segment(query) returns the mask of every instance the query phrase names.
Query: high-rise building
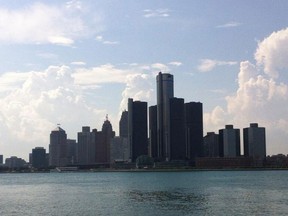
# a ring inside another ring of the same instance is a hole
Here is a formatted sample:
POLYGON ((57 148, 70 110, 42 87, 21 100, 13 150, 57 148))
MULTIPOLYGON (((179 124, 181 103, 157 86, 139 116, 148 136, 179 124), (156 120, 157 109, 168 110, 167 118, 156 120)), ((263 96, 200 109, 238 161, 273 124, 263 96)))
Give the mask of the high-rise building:
POLYGON ((3 163, 3 155, 0 155, 0 165, 4 164, 3 163))
POLYGON ((214 132, 208 132, 206 136, 205 135, 203 140, 204 144, 204 157, 218 157, 220 156, 219 151, 219 135, 214 132))
POLYGON ((240 156, 240 129, 235 129, 234 130, 233 125, 227 125, 226 124, 225 129, 220 129, 219 132, 219 138, 220 156, 225 157, 235 157, 240 156))
POLYGON ((72 139, 67 139, 67 151, 68 165, 73 165, 78 161, 77 156, 77 144, 76 140, 72 139))
POLYGON ((129 161, 130 154, 130 150, 128 142, 128 138, 122 137, 113 137, 115 138, 111 138, 110 147, 110 162, 112 163, 121 162, 125 162, 129 161))
POLYGON ((111 139, 115 137, 115 133, 112 128, 112 125, 108 119, 108 116, 106 116, 106 120, 104 122, 102 126, 102 136, 100 142, 97 142, 97 136, 96 138, 96 153, 101 152, 101 157, 100 154, 96 154, 99 156, 95 158, 97 159, 99 163, 110 163, 110 147, 111 139), (101 145, 97 145, 98 143, 101 145))
POLYGON ((134 100, 130 98, 128 100, 128 140, 130 147, 130 157, 133 163, 134 162, 135 162, 138 156, 145 155, 149 154, 148 153, 148 147, 147 126, 147 102, 136 101, 132 101, 134 100))
POLYGON ((77 143, 78 148, 77 153, 78 157, 78 163, 82 165, 87 165, 94 164, 96 159, 95 160, 96 155, 95 154, 96 150, 95 139, 95 133, 91 132, 89 126, 86 126, 82 127, 82 132, 78 132, 78 145, 77 143))
POLYGON ((169 143, 168 140, 169 132, 168 130, 170 122, 169 117, 170 114, 169 109, 169 100, 174 97, 174 84, 173 75, 166 73, 162 74, 160 71, 156 78, 157 82, 157 130, 158 142, 157 140, 158 146, 158 158, 162 158, 168 160, 169 160, 169 156, 168 149, 170 149, 169 143))
POLYGON ((180 98, 170 98, 169 101, 169 118, 168 116, 169 121, 168 125, 167 142, 167 146, 166 144, 167 149, 164 151, 167 153, 166 157, 166 161, 168 158, 168 161, 175 160, 185 160, 186 158, 186 154, 185 133, 185 124, 184 103, 184 99, 180 98))
POLYGON ((127 112, 126 110, 122 112, 121 118, 119 122, 119 136, 121 137, 128 138, 128 110, 127 112))
POLYGON ((58 127, 51 131, 50 137, 49 152, 49 165, 52 166, 66 166, 68 162, 67 157, 67 136, 66 132, 62 128, 58 126, 58 127))
POLYGON ((149 156, 150 156, 155 159, 158 159, 158 153, 157 136, 157 105, 153 106, 150 106, 149 109, 149 156))
POLYGON ((196 157, 200 157, 203 156, 203 112, 202 103, 198 102, 188 102, 190 103, 185 103, 185 128, 187 153, 187 157, 188 157, 190 161, 194 161, 196 157))
POLYGON ((32 155, 31 153, 32 159, 32 167, 39 169, 44 168, 46 168, 48 166, 48 162, 46 156, 46 149, 45 149, 42 147, 37 147, 33 149, 32 150, 32 155))
POLYGON ((258 124, 256 123, 251 123, 249 128, 245 128, 243 129, 244 133, 243 132, 244 144, 244 155, 248 157, 250 157, 262 159, 266 157, 266 143, 265 128, 263 127, 258 127, 258 124))

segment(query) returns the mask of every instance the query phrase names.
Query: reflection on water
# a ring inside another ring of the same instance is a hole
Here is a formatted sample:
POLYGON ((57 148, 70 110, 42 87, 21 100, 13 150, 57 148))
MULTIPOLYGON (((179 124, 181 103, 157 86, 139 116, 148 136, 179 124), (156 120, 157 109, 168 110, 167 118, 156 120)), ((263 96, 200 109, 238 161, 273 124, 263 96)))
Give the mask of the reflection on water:
POLYGON ((196 209, 203 209, 205 206, 206 199, 205 199, 204 195, 198 194, 193 193, 182 190, 164 191, 149 191, 137 190, 133 190, 128 192, 128 195, 131 200, 131 201, 136 202, 142 203, 146 205, 149 204, 159 208, 159 207, 163 209, 169 210, 189 212, 193 211, 196 209))

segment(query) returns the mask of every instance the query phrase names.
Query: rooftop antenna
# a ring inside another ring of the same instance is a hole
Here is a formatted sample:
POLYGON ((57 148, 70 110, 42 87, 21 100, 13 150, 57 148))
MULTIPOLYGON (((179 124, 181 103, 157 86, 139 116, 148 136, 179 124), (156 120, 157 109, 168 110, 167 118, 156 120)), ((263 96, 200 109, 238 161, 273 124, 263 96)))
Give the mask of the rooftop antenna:
POLYGON ((108 114, 106 114, 106 121, 108 121, 108 114))
POLYGON ((60 127, 62 125, 59 123, 57 123, 57 126, 60 127))

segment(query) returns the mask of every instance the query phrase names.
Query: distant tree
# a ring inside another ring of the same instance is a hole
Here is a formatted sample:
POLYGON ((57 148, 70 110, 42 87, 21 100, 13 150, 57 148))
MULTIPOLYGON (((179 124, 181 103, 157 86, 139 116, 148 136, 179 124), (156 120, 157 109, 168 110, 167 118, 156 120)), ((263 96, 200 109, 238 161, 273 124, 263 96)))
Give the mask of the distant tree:
POLYGON ((154 159, 153 158, 148 156, 149 155, 142 155, 138 157, 137 156, 136 163, 136 167, 139 168, 145 168, 145 167, 149 168, 153 167, 154 163, 154 159))

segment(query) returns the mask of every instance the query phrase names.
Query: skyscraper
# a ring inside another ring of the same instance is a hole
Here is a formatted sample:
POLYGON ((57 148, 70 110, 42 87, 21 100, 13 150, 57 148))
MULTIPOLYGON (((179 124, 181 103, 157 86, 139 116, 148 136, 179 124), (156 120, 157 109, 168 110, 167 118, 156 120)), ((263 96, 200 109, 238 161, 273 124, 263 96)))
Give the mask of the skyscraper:
POLYGON ((168 158, 168 161, 175 160, 185 160, 186 158, 185 132, 185 125, 184 104, 184 99, 180 98, 170 98, 169 101, 169 120, 167 138, 167 147, 166 151, 167 155, 166 156, 166 161, 168 158))
POLYGON ((128 136, 128 110, 127 112, 126 110, 122 112, 121 118, 119 122, 119 136, 122 137, 127 138, 128 136))
POLYGON ((169 100, 174 97, 174 86, 173 75, 166 73, 162 74, 160 71, 156 78, 157 82, 157 121, 158 151, 158 157, 164 159, 169 160, 168 149, 170 149, 169 143, 168 140, 169 132, 168 130, 170 122, 169 117, 170 113, 169 112, 169 100))
POLYGON ((219 142, 220 152, 220 156, 225 157, 235 157, 240 156, 240 129, 235 129, 234 130, 233 125, 227 125, 226 124, 225 129, 220 129, 219 132, 219 142))
POLYGON ((95 151, 96 146, 95 141, 95 133, 91 132, 89 126, 84 126, 83 128, 82 126, 82 131, 77 133, 78 141, 78 149, 77 153, 78 157, 78 163, 82 165, 94 164, 96 159, 95 158, 95 151))
POLYGON ((130 155, 132 162, 135 162, 138 156, 145 155, 149 154, 148 153, 148 147, 147 126, 147 102, 136 101, 132 101, 134 100, 130 98, 128 100, 128 142, 130 146, 130 155))
POLYGON ((108 115, 107 115, 105 120, 102 126, 103 143, 101 147, 101 148, 96 149, 96 152, 100 150, 101 150, 102 154, 102 159, 103 163, 110 163, 110 145, 111 139, 115 137, 115 133, 112 128, 112 125, 108 119, 108 115))
POLYGON ((214 132, 208 132, 206 136, 204 137, 203 142, 204 149, 203 156, 206 157, 218 157, 220 156, 219 151, 219 135, 214 132))
POLYGON ((46 168, 48 165, 46 158, 46 150, 42 147, 37 147, 33 149, 32 150, 32 167, 39 169, 40 168, 46 168))
POLYGON ((150 106, 149 109, 149 152, 150 150, 149 155, 155 159, 158 159, 158 153, 157 136, 157 105, 153 106, 150 106))
POLYGON ((78 161, 77 154, 78 156, 77 151, 77 144, 76 140, 72 139, 67 139, 67 151, 68 165, 72 165, 76 163, 78 161))
POLYGON ((188 102, 190 103, 185 103, 185 127, 187 154, 187 158, 188 156, 189 160, 194 161, 196 157, 200 157, 203 156, 203 112, 202 103, 198 102, 188 102))
POLYGON ((256 123, 251 123, 249 128, 245 128, 243 129, 244 133, 243 132, 244 144, 244 155, 248 157, 263 159, 266 157, 266 145, 265 128, 263 127, 258 127, 258 124, 256 123))
POLYGON ((51 131, 50 135, 49 154, 49 165, 52 166, 66 166, 68 161, 67 160, 67 135, 65 131, 61 127, 57 126, 54 130, 51 131))

